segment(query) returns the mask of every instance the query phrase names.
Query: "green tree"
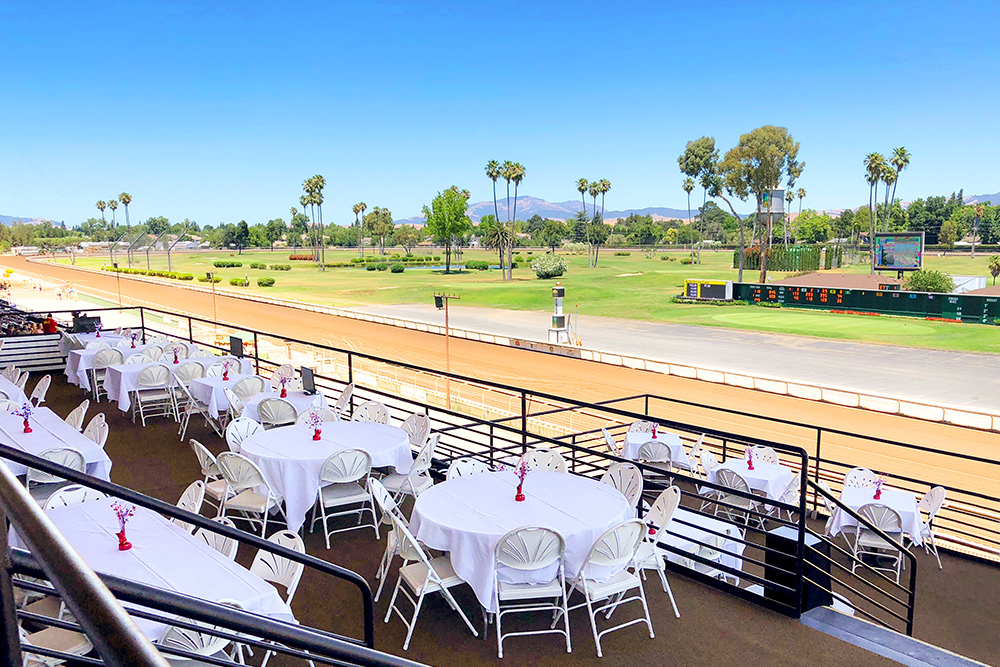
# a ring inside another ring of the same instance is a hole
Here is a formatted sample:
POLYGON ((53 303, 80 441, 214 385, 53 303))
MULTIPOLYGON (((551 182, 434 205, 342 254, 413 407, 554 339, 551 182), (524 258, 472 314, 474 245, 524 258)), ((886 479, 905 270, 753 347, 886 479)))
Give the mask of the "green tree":
POLYGON ((408 257, 411 253, 411 249, 417 245, 420 241, 421 236, 415 227, 411 225, 401 225, 395 232, 394 237, 395 243, 403 248, 408 257))
POLYGON ((99 199, 96 203, 96 207, 101 213, 102 217, 102 221, 106 222, 105 217, 105 210, 107 205, 105 201, 99 199))
POLYGON ((693 179, 689 177, 684 180, 682 184, 682 189, 686 192, 687 196, 688 207, 688 216, 687 223, 691 224, 692 222, 690 200, 690 196, 695 186, 695 183, 693 179))
POLYGON ((821 243, 827 241, 831 237, 833 230, 833 225, 831 220, 827 215, 818 213, 812 209, 808 209, 804 212, 799 214, 796 219, 796 240, 808 243, 821 243))
POLYGON ((275 242, 281 239, 286 230, 286 226, 284 220, 280 218, 272 219, 267 222, 264 234, 270 249, 273 252, 275 242))
POLYGON ((242 254, 243 248, 248 246, 250 242, 250 237, 248 224, 245 220, 241 220, 236 226, 234 232, 233 241, 237 246, 239 254, 242 254))
POLYGON ((108 208, 112 211, 112 216, 113 218, 112 223, 112 227, 116 229, 115 212, 118 206, 118 203, 116 199, 111 199, 107 204, 108 208))
POLYGON ((870 261, 870 274, 874 275, 874 249, 875 243, 874 236, 876 231, 875 210, 875 202, 877 202, 877 188, 882 176, 885 159, 880 153, 874 152, 869 154, 865 157, 864 164, 866 171, 865 178, 870 187, 869 218, 869 234, 868 238, 870 261))
MULTIPOLYGON (((715 141, 713 137, 704 136, 696 140, 687 142, 684 153, 678 157, 678 162, 681 172, 691 179, 698 179, 703 188, 703 207, 707 202, 708 193, 712 186, 713 178, 718 173, 718 164, 719 152, 715 146, 715 141)), ((698 259, 700 264, 700 259, 702 228, 701 222, 699 219, 699 236, 698 259)), ((690 192, 688 197, 689 221, 690 219, 690 192)))
POLYGON ((500 223, 494 215, 488 214, 480 220, 477 230, 481 238, 481 242, 484 248, 498 251, 499 258, 499 264, 502 270, 504 266, 504 254, 507 243, 507 238, 509 234, 508 227, 500 223))
POLYGON ((469 232, 472 228, 472 224, 466 213, 468 205, 469 192, 465 190, 459 190, 457 186, 453 186, 439 193, 432 201, 430 206, 423 206, 423 214, 426 220, 426 230, 434 237, 436 241, 445 245, 446 255, 446 274, 450 272, 452 248, 457 238, 469 232))
POLYGON ((958 227, 957 223, 954 219, 950 218, 943 223, 942 224, 938 236, 938 243, 946 245, 950 248, 954 248, 954 244, 958 237, 958 227))
POLYGON ((538 233, 534 238, 541 246, 551 248, 552 252, 554 253, 565 237, 567 232, 566 225, 559 221, 555 220, 546 220, 544 227, 538 233))
POLYGON ((378 243, 380 254, 385 255, 385 239, 394 229, 393 217, 389 209, 377 206, 373 208, 372 212, 364 216, 364 225, 368 232, 378 243))
MULTIPOLYGON (((499 221, 498 204, 496 192, 496 184, 498 179, 503 175, 503 171, 499 162, 495 160, 489 160, 485 168, 486 175, 492 181, 494 208, 494 225, 499 225, 499 221)), ((505 271, 504 258, 504 246, 501 244, 494 247, 499 251, 499 255, 501 275, 503 276, 505 271)), ((500 240, 502 236, 499 231, 495 231, 495 239, 500 240)), ((509 206, 509 180, 508 182, 508 208, 509 206)), ((506 169, 506 162, 503 168, 506 169)))
POLYGON ((130 194, 126 192, 121 192, 118 197, 118 201, 124 206, 126 218, 127 231, 130 231, 129 210, 129 205, 133 199, 130 194))
POLYGON ((147 231, 151 234, 157 236, 167 231, 170 227, 169 220, 161 215, 157 217, 151 217, 146 220, 145 225, 147 231))
POLYGON ((949 293, 955 289, 955 283, 951 277, 937 270, 931 270, 923 269, 910 273, 905 283, 904 288, 910 291, 941 293, 949 293))
POLYGON ((611 227, 603 222, 602 216, 600 215, 593 219, 589 226, 588 234, 593 251, 592 263, 592 267, 596 268, 598 261, 600 247, 607 242, 611 232, 611 227))
POLYGON ((514 184, 514 203, 511 220, 508 226, 508 236, 506 240, 507 246, 506 256, 507 270, 507 280, 513 280, 513 249, 516 239, 516 213, 518 193, 518 189, 526 174, 526 170, 520 163, 514 162, 507 173, 507 175, 514 184))
POLYGON ((900 146, 895 148, 892 156, 889 161, 891 165, 895 170, 896 175, 893 181, 893 187, 890 201, 895 201, 895 193, 898 182, 898 178, 902 171, 906 169, 910 163, 911 159, 911 155, 905 147, 900 146))
POLYGON ((988 263, 988 267, 989 271, 993 278, 993 284, 995 287, 997 277, 1000 276, 1000 255, 994 255, 989 258, 988 263))

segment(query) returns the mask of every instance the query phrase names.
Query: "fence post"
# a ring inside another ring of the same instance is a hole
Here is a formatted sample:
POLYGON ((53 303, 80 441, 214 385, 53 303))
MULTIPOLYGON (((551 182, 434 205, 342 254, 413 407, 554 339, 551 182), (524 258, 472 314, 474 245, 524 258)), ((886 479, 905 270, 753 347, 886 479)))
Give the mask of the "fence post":
POLYGON ((645 404, 644 409, 644 413, 648 418, 649 414, 649 394, 646 394, 644 398, 644 402, 645 404))
MULTIPOLYGON (((821 454, 821 447, 822 429, 817 428, 816 451, 815 464, 814 481, 818 487, 820 480, 821 454)), ((818 496, 814 493, 813 502, 813 514, 816 515, 818 511, 818 496)))
POLYGON ((348 382, 349 384, 353 383, 353 355, 351 352, 347 352, 347 360, 348 382))
POLYGON ((186 319, 188 319, 189 329, 189 341, 190 343, 194 343, 193 332, 193 322, 191 317, 190 316, 186 319))
POLYGON ((253 332, 254 350, 255 368, 255 372, 258 376, 260 373, 260 360, 258 344, 258 335, 256 331, 253 332))
MULTIPOLYGON (((800 475, 800 484, 799 518, 797 528, 796 562, 795 573, 795 617, 799 618, 802 613, 805 569, 805 538, 807 525, 805 508, 807 501, 806 494, 807 484, 806 475, 800 475)), ((802 465, 808 465, 808 454, 803 457, 802 465)))
POLYGON ((140 321, 142 333, 142 344, 146 344, 146 331, 144 315, 144 307, 139 306, 140 314, 140 321))
POLYGON ((522 456, 527 452, 527 406, 526 393, 523 389, 521 392, 521 423, 522 445, 522 456))

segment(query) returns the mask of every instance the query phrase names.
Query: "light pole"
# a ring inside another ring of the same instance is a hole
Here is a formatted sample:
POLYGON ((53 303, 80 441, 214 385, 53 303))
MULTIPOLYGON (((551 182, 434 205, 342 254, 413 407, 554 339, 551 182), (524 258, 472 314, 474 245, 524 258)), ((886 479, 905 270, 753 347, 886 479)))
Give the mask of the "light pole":
POLYGON ((122 308, 122 301, 120 283, 120 273, 118 270, 118 264, 114 262, 113 266, 115 270, 115 273, 117 281, 118 297, 119 307, 122 308))
POLYGON ((449 300, 454 299, 459 299, 462 297, 455 295, 448 295, 442 293, 434 295, 435 304, 438 310, 444 309, 445 315, 445 330, 446 352, 446 405, 447 409, 451 410, 451 394, 450 375, 451 371, 450 360, 450 333, 449 310, 449 300))
POLYGON ((215 285, 214 274, 213 272, 207 272, 206 275, 210 284, 211 284, 213 300, 213 325, 217 333, 217 305, 215 285))

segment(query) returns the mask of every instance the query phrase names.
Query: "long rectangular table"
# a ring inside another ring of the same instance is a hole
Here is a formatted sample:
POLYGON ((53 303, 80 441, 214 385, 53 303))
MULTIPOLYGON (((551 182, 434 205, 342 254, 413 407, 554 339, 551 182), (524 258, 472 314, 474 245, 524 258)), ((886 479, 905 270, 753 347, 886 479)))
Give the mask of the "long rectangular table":
MULTIPOLYGON (((48 449, 69 447, 78 450, 83 454, 87 464, 86 473, 109 482, 112 463, 106 452, 94 442, 77 431, 49 408, 34 408, 34 413, 30 421, 32 433, 23 433, 23 420, 15 415, 0 413, 0 442, 33 455, 39 455, 48 449)), ((20 464, 4 460, 15 476, 26 474, 26 467, 20 464)))
MULTIPOLYGON (((235 357, 202 357, 191 359, 181 359, 178 364, 172 364, 172 355, 160 361, 141 364, 123 364, 109 367, 105 375, 103 386, 108 395, 109 400, 117 402, 120 409, 124 412, 128 412, 131 404, 131 393, 137 389, 136 381, 142 370, 153 363, 159 363, 165 365, 173 374, 183 363, 197 363, 206 368, 219 361, 230 359, 236 361, 235 357)), ((242 359, 241 364, 241 369, 251 370, 250 360, 242 359)))
MULTIPOLYGON (((178 526, 152 511, 138 507, 127 525, 126 534, 133 547, 127 551, 119 551, 117 535, 119 526, 109 498, 53 509, 46 513, 62 534, 90 567, 96 571, 213 602, 228 600, 237 602, 244 610, 284 621, 296 622, 292 612, 274 586, 200 541, 178 526)), ((152 640, 160 639, 169 628, 164 624, 136 618, 139 628, 152 640)), ((11 540, 12 546, 24 549, 24 544, 15 532, 11 540)))
MULTIPOLYGON (((69 383, 75 384, 88 391, 91 389, 88 371, 93 368, 93 361, 99 349, 89 348, 91 349, 70 350, 67 355, 65 374, 69 383)), ((140 354, 152 345, 137 345, 134 349, 130 347, 116 348, 122 353, 124 360, 136 354, 140 354)))

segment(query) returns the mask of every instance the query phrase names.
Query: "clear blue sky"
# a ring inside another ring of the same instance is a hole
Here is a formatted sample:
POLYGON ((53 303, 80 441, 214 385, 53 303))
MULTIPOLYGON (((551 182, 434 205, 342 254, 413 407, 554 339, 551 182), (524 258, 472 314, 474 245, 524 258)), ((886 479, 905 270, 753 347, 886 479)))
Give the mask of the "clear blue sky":
POLYGON ((805 206, 823 209, 868 202, 861 164, 865 153, 906 145, 914 158, 896 193, 903 200, 965 188, 966 194, 1000 192, 996 163, 1000 110, 997 2, 803 2, 627 3, 587 2, 335 3, 181 2, 166 3, 0 2, 0 214, 46 217, 75 224, 98 213, 93 203, 130 191, 133 220, 158 215, 210 224, 287 217, 306 177, 320 172, 328 180, 324 218, 342 224, 353 221, 352 204, 388 206, 398 219, 416 215, 437 191, 454 184, 472 191, 472 202, 492 198, 483 167, 490 158, 519 160, 528 170, 521 192, 555 201, 575 199, 577 178, 609 178, 608 209, 686 205, 676 161, 687 140, 713 135, 724 152, 749 130, 765 124, 786 126, 803 147, 805 206))

